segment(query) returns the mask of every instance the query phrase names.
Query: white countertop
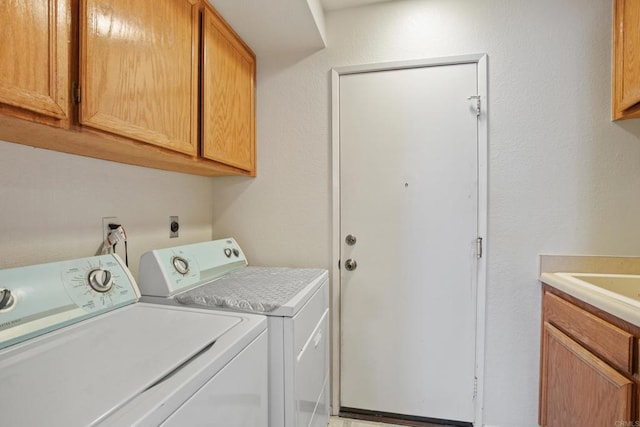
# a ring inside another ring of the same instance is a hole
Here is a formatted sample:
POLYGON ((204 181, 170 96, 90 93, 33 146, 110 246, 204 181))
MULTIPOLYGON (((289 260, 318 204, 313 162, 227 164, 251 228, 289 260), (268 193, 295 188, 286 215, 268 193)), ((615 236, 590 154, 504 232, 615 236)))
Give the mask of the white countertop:
POLYGON ((640 327, 640 302, 605 290, 573 277, 568 273, 559 272, 553 273, 546 272, 541 274, 540 281, 561 291, 630 323, 640 327))

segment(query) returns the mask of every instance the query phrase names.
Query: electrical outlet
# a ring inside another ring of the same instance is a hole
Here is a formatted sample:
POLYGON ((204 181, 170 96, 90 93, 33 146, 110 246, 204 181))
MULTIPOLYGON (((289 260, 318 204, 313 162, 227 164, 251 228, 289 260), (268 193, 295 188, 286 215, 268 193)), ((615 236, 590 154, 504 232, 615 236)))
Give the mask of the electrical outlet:
POLYGON ((175 238, 179 237, 179 220, 178 216, 170 216, 170 238, 175 238))
POLYGON ((109 217, 104 217, 102 218, 103 230, 103 236, 102 240, 104 241, 110 231, 109 226, 109 224, 121 224, 118 218, 119 217, 111 216, 109 217))

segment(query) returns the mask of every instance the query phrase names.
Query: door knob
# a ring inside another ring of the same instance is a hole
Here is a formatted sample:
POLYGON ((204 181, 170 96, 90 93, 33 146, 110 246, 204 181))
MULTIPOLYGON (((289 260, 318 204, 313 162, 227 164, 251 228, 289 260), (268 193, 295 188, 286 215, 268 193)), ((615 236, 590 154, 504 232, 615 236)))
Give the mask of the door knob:
POLYGON ((347 259, 345 262, 345 267, 347 271, 354 271, 357 267, 357 263, 355 260, 351 259, 347 259))
POLYGON ((347 245, 351 246, 355 245, 356 241, 357 241, 356 236, 350 234, 346 236, 345 241, 347 245))

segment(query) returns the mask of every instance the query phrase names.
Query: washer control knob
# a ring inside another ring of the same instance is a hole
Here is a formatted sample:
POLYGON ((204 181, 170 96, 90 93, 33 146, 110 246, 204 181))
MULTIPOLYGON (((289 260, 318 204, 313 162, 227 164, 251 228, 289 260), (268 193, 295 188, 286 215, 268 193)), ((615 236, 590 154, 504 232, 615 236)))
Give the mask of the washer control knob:
POLYGON ((15 301, 15 299, 12 294, 10 290, 5 288, 0 288, 0 310, 8 309, 8 308, 12 307, 15 301))
POLYGON ((239 257, 239 250, 237 248, 233 248, 233 253, 235 257, 239 257))
POLYGON ((189 264, 187 260, 179 256, 175 256, 174 258, 173 256, 172 262, 173 266, 177 272, 183 275, 187 274, 189 271, 189 264))
POLYGON ((228 258, 230 258, 232 253, 232 250, 229 248, 225 248, 224 251, 225 256, 228 258))
POLYGON ((89 272, 88 279, 89 285, 96 291, 102 293, 107 292, 113 287, 113 282, 111 273, 107 270, 101 268, 97 268, 89 272))

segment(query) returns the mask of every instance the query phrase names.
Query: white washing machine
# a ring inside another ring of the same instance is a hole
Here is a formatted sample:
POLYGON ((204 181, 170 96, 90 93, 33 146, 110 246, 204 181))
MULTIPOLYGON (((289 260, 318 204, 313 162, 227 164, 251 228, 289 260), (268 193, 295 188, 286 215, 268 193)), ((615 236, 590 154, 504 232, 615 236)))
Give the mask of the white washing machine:
POLYGON ((234 239, 230 238, 146 252, 141 258, 139 280, 143 301, 174 305, 265 314, 268 320, 269 360, 269 426, 274 427, 325 427, 329 420, 329 359, 328 316, 329 298, 328 271, 321 269, 279 268, 271 267, 250 267, 240 247, 234 239))
POLYGON ((262 316, 142 303, 138 302, 139 291, 129 271, 115 254, 40 265, 0 270, 0 424, 7 426, 176 426, 263 427, 268 425, 267 350, 266 318, 262 316))

